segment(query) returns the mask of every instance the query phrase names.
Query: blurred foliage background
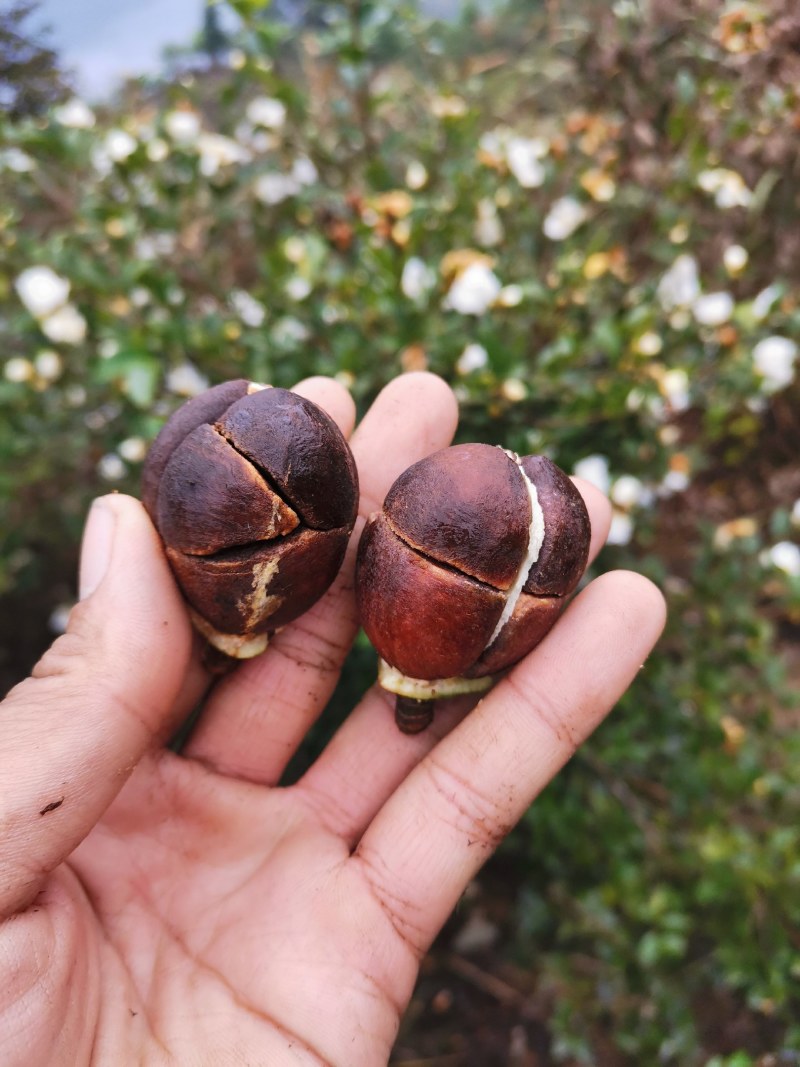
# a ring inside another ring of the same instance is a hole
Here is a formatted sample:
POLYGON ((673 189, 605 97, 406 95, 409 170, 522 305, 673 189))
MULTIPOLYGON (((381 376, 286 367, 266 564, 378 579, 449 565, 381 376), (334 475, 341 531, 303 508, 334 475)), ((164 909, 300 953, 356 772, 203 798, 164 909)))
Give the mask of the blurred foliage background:
MULTIPOLYGON (((92 496, 116 488, 134 492, 148 443, 172 408, 210 383, 240 375, 285 386, 310 373, 335 374, 365 408, 384 383, 403 370, 430 368, 453 384, 461 405, 460 436, 545 453, 609 491, 616 510, 610 543, 596 569, 631 566, 658 581, 671 603, 666 636, 613 716, 534 807, 470 894, 427 963, 397 1048, 397 1063, 724 1067, 800 1063, 800 755, 796 685, 800 667, 800 386, 795 375, 800 307, 800 17, 791 0, 722 3, 717 0, 507 0, 462 6, 457 18, 439 22, 403 0, 369 0, 291 5, 232 0, 237 28, 212 4, 195 44, 169 55, 163 78, 130 82, 101 107, 74 97, 48 45, 26 39, 27 2, 0 14, 0 589, 3 687, 20 678, 67 617, 82 518, 92 496)), ((333 729, 349 696, 369 684, 374 667, 369 649, 357 645, 324 729, 333 729)))

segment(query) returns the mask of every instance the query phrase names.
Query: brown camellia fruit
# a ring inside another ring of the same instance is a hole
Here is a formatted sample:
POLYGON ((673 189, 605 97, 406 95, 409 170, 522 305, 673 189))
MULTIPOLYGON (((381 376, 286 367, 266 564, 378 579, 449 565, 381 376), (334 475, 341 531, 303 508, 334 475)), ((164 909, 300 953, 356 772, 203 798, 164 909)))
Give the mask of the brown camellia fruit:
POLYGON ((340 568, 357 513, 358 483, 355 464, 347 442, 332 419, 314 403, 290 391, 237 380, 221 384, 186 402, 166 423, 149 452, 143 472, 142 500, 163 540, 170 566, 188 603, 195 626, 214 648, 235 659, 250 658, 264 650, 270 633, 299 617, 327 590, 340 568))
POLYGON ((381 657, 379 684, 397 695, 397 724, 406 732, 418 732, 430 722, 435 698, 489 688, 493 675, 513 665, 538 644, 554 624, 569 594, 574 590, 586 566, 591 526, 583 499, 567 475, 544 456, 519 456, 501 448, 478 443, 448 447, 411 466, 393 483, 380 512, 371 516, 360 540, 357 564, 356 593, 363 627, 381 657))

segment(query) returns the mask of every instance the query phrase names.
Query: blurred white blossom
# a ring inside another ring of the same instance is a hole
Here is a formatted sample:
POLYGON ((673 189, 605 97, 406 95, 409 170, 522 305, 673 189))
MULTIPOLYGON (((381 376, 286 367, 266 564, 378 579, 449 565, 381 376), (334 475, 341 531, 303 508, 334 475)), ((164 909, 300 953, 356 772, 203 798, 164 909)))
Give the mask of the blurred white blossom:
POLYGON ((229 138, 219 134, 203 132, 197 139, 197 147, 200 158, 200 169, 202 174, 208 177, 214 176, 221 168, 240 163, 247 163, 251 158, 250 153, 235 141, 229 138))
POLYGON ((748 263, 749 257, 747 250, 741 245, 735 244, 725 248, 723 255, 723 261, 726 271, 732 276, 737 276, 742 272, 748 263))
POLYGON ((422 188, 427 184, 429 175, 427 170, 423 163, 414 159, 407 166, 405 174, 405 183, 407 187, 413 190, 418 190, 422 188))
POLYGON ((614 509, 612 513, 612 518, 606 543, 610 545, 626 545, 631 541, 634 530, 634 526, 632 518, 628 514, 614 509))
POLYGON ((654 331, 650 330, 640 335, 633 343, 634 350, 641 355, 649 357, 659 354, 663 347, 663 341, 660 335, 654 331))
POLYGON ((16 173, 26 173, 34 170, 36 165, 34 159, 24 151, 15 146, 11 146, 0 151, 0 169, 6 169, 16 173))
POLYGON ((167 372, 165 382, 168 391, 177 395, 191 397, 199 394, 209 388, 209 381, 191 362, 185 362, 172 368, 167 372))
POLYGON ((73 605, 70 603, 59 603, 52 611, 48 619, 48 627, 51 632, 56 635, 60 635, 66 632, 69 619, 73 605))
POLYGON ((659 487, 659 495, 663 496, 667 496, 685 491, 688 487, 690 483, 690 478, 687 471, 677 469, 673 469, 668 471, 662 480, 659 487))
POLYGON ((616 479, 610 491, 610 496, 613 503, 623 510, 637 506, 649 504, 652 498, 652 493, 644 485, 640 479, 632 475, 624 475, 616 479))
POLYGON ((37 375, 42 379, 46 381, 55 381, 61 375, 63 368, 63 362, 59 353, 53 350, 43 350, 36 354, 34 361, 34 367, 37 375))
POLYGON ((484 247, 493 247, 502 242, 504 235, 504 229, 498 214, 496 205, 493 200, 482 198, 477 202, 477 216, 474 229, 475 238, 478 244, 484 247))
POLYGON ((502 396, 507 400, 513 403, 520 402, 528 397, 528 390, 526 385, 521 379, 512 377, 504 380, 500 390, 502 396))
POLYGON ((310 186, 317 182, 319 176, 317 168, 311 159, 306 156, 298 156, 293 163, 291 170, 291 176, 299 186, 310 186))
POLYGON ((289 175, 278 172, 268 172, 259 176, 256 180, 254 188, 255 197, 263 203, 269 205, 276 205, 297 194, 299 190, 297 182, 289 175))
POLYGON ((733 313, 734 307, 734 302, 730 293, 723 291, 700 295, 694 302, 692 306, 692 312, 695 319, 699 324, 712 327, 721 325, 729 321, 733 313))
POLYGON ((301 275, 293 275, 287 282, 285 286, 285 291, 288 297, 294 301, 300 302, 308 297, 312 290, 312 285, 306 278, 301 275))
POLYGON ((766 553, 767 561, 792 577, 800 577, 800 548, 797 544, 787 541, 781 541, 772 546, 766 553))
POLYGON ((464 315, 481 315, 493 304, 502 288, 500 281, 491 269, 485 263, 473 262, 454 279, 445 300, 445 307, 450 308, 464 315))
POLYGON ((230 301, 231 305, 238 315, 244 325, 253 328, 259 328, 265 320, 266 312, 264 305, 247 292, 243 290, 233 290, 230 294, 230 301))
POLYGON ((132 463, 138 463, 143 461, 147 453, 147 442, 141 436, 133 436, 123 440, 119 445, 117 450, 120 456, 126 461, 132 463))
POLYGON ((106 481, 118 481, 124 478, 127 473, 127 467, 121 457, 115 453, 108 453, 101 458, 97 464, 97 471, 101 478, 106 481))
POLYGON ((287 114, 286 107, 280 100, 265 96, 252 99, 246 109, 246 116, 253 125, 260 126, 270 129, 279 129, 284 126, 287 114))
POLYGON ((87 323, 82 314, 72 304, 67 304, 40 320, 40 329, 52 342, 68 344, 79 344, 85 339, 87 331, 87 323))
POLYGON ((567 239, 584 223, 587 217, 586 210, 582 204, 574 198, 567 196, 554 202, 544 220, 543 227, 544 234, 550 239, 556 241, 567 239))
POLYGON ((572 470, 574 474, 595 486, 603 493, 607 495, 610 487, 610 479, 608 461, 604 455, 594 454, 586 457, 577 462, 572 470))
POLYGON ((753 316, 757 322, 763 321, 769 314, 775 304, 780 299, 781 293, 781 288, 777 285, 773 284, 760 291, 753 300, 752 307, 752 312, 753 316))
POLYGON ((8 381, 19 384, 23 383, 32 379, 34 375, 34 368, 32 363, 27 359, 20 357, 13 357, 5 362, 3 370, 4 376, 8 381))
POLYGON ((93 110, 80 98, 74 97, 53 110, 53 116, 57 122, 63 126, 82 129, 90 129, 94 127, 96 120, 93 110))
POLYGON ((677 258, 669 269, 662 275, 657 288, 657 296, 663 308, 668 311, 678 308, 691 307, 701 294, 697 263, 695 258, 688 254, 682 254, 677 258))
POLYGON ((478 343, 473 342, 467 345, 457 360, 455 366, 459 374, 463 375, 467 375, 475 371, 485 368, 488 364, 488 353, 485 347, 478 343))
POLYGON ((713 196, 716 204, 719 208, 747 207, 751 203, 752 194, 741 175, 734 171, 727 168, 714 168, 702 171, 697 178, 698 186, 705 192, 713 196))
POLYGON ((55 311, 67 301, 71 286, 68 280, 59 275, 48 266, 35 266, 23 270, 16 280, 15 285, 18 295, 24 306, 34 317, 41 318, 55 311))
POLYGON ((691 405, 688 373, 683 368, 674 368, 665 372, 660 379, 660 385, 662 393, 674 412, 684 411, 691 405))
POLYGON ((308 327, 300 320, 292 316, 284 316, 276 322, 272 332, 273 339, 280 344, 289 346, 303 343, 308 340, 310 335, 308 327))
POLYGON ((436 278, 435 272, 421 258, 412 256, 405 262, 401 277, 401 290, 406 297, 412 300, 420 300, 435 286, 436 278))
POLYGON ((138 143, 134 137, 126 131, 118 128, 109 131, 105 137, 104 146, 109 158, 114 162, 123 162, 136 151, 138 143))
POLYGON ((176 110, 167 113, 164 118, 164 128, 171 139, 180 144, 188 144, 194 142, 200 134, 201 128, 201 123, 199 115, 193 111, 183 110, 176 110))
POLYGON ((524 298, 524 292, 522 286, 515 284, 510 284, 503 287, 498 295, 496 303, 500 306, 505 307, 515 307, 519 305, 524 298))
POLYGON ((547 142, 540 138, 527 138, 519 136, 511 136, 506 146, 506 158, 509 169, 523 188, 536 188, 541 186, 545 180, 546 172, 541 160, 547 153, 549 148, 547 142))
POLYGON ((792 340, 783 336, 773 335, 758 342, 753 350, 753 361, 756 371, 763 377, 763 391, 770 393, 782 389, 794 379, 795 365, 798 351, 797 344, 792 340))
POLYGON ((161 162, 169 156, 169 145, 163 138, 154 138, 148 142, 146 149, 146 153, 149 160, 156 163, 161 162))

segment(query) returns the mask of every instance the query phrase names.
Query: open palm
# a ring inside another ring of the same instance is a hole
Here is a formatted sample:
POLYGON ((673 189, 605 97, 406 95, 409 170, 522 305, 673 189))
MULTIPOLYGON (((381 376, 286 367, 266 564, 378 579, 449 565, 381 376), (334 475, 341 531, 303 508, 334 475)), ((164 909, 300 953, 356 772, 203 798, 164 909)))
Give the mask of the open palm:
MULTIPOLYGON (((387 697, 370 689, 313 767, 294 786, 277 787, 290 757, 327 703, 357 628, 351 589, 354 545, 332 590, 308 613, 276 636, 265 655, 241 666, 209 691, 198 725, 180 756, 162 745, 207 688, 181 602, 144 509, 129 497, 103 498, 88 528, 81 560, 85 597, 72 614, 68 631, 0 707, 0 960, 0 1061, 7 1067, 150 1064, 373 1065, 386 1064, 420 961, 469 881, 534 798, 613 705, 645 658, 663 623, 663 604, 650 583, 628 573, 606 574, 584 589, 548 637, 473 710, 465 698, 441 706, 432 729, 412 738, 397 732, 387 697)), ((447 386, 428 374, 397 378, 379 397, 351 439, 362 483, 362 517, 379 506, 387 487, 406 466, 450 441, 455 428, 456 407, 447 386)), ((311 379, 296 388, 327 409, 348 435, 355 419, 350 398, 329 379, 311 379)), ((593 554, 605 539, 609 508, 592 488, 581 484, 593 520, 593 554)))

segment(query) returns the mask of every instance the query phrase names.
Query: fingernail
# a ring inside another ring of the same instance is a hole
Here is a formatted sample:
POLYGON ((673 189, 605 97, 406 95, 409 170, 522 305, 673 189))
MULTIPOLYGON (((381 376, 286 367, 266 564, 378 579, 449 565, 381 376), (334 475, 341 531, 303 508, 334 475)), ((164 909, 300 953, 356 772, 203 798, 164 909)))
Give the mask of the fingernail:
POLYGON ((96 590, 106 573, 111 555, 116 517, 112 509, 100 498, 94 501, 87 517, 82 540, 79 571, 79 599, 84 600, 96 590))

